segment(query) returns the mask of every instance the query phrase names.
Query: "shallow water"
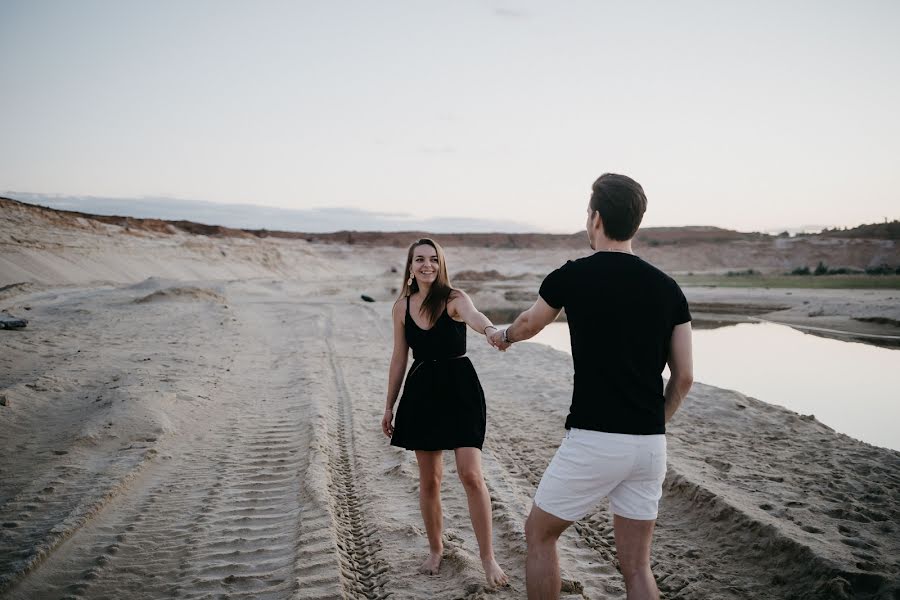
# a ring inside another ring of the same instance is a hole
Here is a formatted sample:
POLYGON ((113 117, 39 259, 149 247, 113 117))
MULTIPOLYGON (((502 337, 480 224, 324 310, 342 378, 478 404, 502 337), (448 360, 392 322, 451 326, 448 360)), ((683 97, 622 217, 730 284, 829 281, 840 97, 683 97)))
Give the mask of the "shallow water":
MULTIPOLYGON (((804 333, 786 326, 769 323, 743 323, 712 329, 694 329, 693 335, 695 380, 718 387, 736 390, 744 394, 806 415, 811 413, 821 422, 838 431, 874 445, 900 450, 900 434, 896 425, 900 420, 900 351, 859 343, 826 338, 804 333)), ((531 340, 570 353, 568 324, 553 323, 531 340)))

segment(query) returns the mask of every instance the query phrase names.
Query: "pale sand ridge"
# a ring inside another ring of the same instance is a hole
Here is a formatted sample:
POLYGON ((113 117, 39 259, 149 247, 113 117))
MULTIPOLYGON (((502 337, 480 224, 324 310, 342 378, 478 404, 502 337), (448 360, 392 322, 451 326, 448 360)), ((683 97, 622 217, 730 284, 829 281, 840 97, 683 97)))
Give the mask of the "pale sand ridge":
MULTIPOLYGON (((0 235, 32 239, 35 244, 0 247, 0 306, 29 318, 27 329, 0 332, 0 494, 0 597, 9 598, 468 598, 524 598, 524 524, 535 487, 561 438, 571 390, 571 356, 540 346, 523 343, 500 355, 472 334, 468 350, 484 385, 489 407, 484 467, 493 505, 496 559, 510 576, 510 588, 487 590, 463 491, 448 456, 443 489, 446 549, 440 574, 425 578, 416 572, 428 549, 418 505, 416 463, 412 454, 389 446, 379 428, 391 345, 389 288, 399 279, 389 268, 403 258, 396 248, 319 247, 302 241, 136 236, 111 228, 99 232, 19 220, 15 228, 0 224, 0 235), (380 298, 375 304, 360 301, 361 291, 380 298)), ((900 594, 900 454, 852 440, 813 420, 734 392, 697 384, 669 430, 669 468, 654 547, 654 570, 665 598, 899 598, 900 594)), ((607 508, 601 506, 561 539, 564 598, 624 598, 607 508)), ((452 257, 460 263, 510 273, 502 255, 458 248, 452 257)), ((536 273, 557 256, 532 258, 527 272, 536 273)))

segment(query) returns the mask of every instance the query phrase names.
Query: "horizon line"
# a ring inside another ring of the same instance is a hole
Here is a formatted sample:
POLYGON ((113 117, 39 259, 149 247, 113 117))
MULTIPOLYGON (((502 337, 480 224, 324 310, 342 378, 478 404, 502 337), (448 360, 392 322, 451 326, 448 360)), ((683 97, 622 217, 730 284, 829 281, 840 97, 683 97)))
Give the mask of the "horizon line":
MULTIPOLYGON (((179 202, 204 204, 215 206, 273 210, 297 213, 324 211, 350 210, 375 217, 391 217, 400 219, 424 221, 483 221, 489 223, 497 220, 461 216, 439 217, 418 217, 407 214, 375 211, 349 206, 297 208, 286 208, 268 205, 241 203, 230 203, 152 195, 124 197, 99 196, 91 194, 79 195, 6 190, 0 193, 0 198, 27 205, 54 211, 78 214, 88 217, 106 217, 142 220, 154 220, 172 223, 183 222, 210 227, 218 227, 243 231, 250 233, 257 232, 289 233, 322 235, 344 233, 429 233, 443 235, 544 235, 573 236, 584 232, 580 229, 572 232, 531 230, 433 231, 423 228, 401 229, 366 229, 342 228, 325 231, 290 229, 275 229, 267 227, 234 226, 183 218, 168 218, 161 216, 137 216, 126 214, 106 214, 54 207, 12 197, 6 194, 65 199, 91 199, 103 201, 156 200, 175 204, 179 202)), ((715 229, 744 234, 759 234, 777 236, 787 232, 792 237, 797 234, 816 234, 831 230, 846 230, 864 226, 891 223, 898 220, 884 217, 883 221, 848 225, 819 225, 783 226, 752 230, 733 229, 719 225, 709 224, 665 225, 641 226, 638 231, 670 229, 715 229)), ((509 222, 510 225, 532 225, 524 223, 509 222)))

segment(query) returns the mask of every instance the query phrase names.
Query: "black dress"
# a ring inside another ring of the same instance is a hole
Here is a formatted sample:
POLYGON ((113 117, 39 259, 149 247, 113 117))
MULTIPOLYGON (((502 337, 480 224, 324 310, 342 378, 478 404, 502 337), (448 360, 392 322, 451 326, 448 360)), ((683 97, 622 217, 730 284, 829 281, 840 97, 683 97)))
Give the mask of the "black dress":
POLYGON ((411 450, 446 450, 464 447, 482 448, 485 436, 486 412, 484 393, 471 361, 466 356, 466 325, 453 320, 445 310, 431 329, 423 330, 417 326, 410 313, 408 296, 404 329, 407 343, 413 350, 414 362, 407 373, 400 402, 396 413, 391 444, 411 450))

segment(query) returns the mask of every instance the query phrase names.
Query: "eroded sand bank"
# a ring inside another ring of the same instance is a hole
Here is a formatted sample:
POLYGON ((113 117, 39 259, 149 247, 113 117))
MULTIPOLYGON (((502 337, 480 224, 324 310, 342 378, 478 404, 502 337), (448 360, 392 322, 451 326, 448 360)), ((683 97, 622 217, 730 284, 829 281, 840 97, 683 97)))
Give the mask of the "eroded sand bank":
MULTIPOLYGON (((379 430, 390 350, 389 298, 396 248, 359 253, 345 247, 316 248, 301 242, 134 235, 112 229, 94 232, 33 223, 25 230, 0 229, 34 243, 2 246, 0 275, 14 285, 0 292, 0 308, 29 317, 27 329, 0 333, 0 596, 12 598, 204 598, 524 598, 524 522, 535 487, 560 438, 571 391, 571 357, 534 344, 521 344, 501 355, 472 335, 469 351, 487 393, 490 423, 483 460, 494 509, 494 535, 498 560, 512 577, 509 589, 486 591, 463 490, 448 455, 443 489, 446 555, 440 576, 424 577, 415 573, 427 545, 418 506, 416 467, 413 454, 390 447, 379 430), (361 302, 360 292, 376 295, 378 303, 361 302)), ((836 433, 813 419, 732 392, 697 384, 669 430, 669 468, 654 547, 654 570, 665 598, 900 598, 900 453, 873 447, 836 433)), ((564 535, 561 546, 565 598, 624 598, 607 510, 603 506, 564 535)), ((458 259, 473 264, 475 251, 458 259)))
MULTIPOLYGON (((365 304, 349 293, 324 294, 318 286, 278 281, 224 283, 207 288, 156 283, 86 291, 43 292, 23 298, 31 307, 32 327, 5 334, 3 432, 0 564, 9 597, 142 597, 219 595, 265 597, 376 597, 389 591, 397 598, 452 598, 484 595, 477 551, 462 489, 448 459, 444 492, 447 554, 441 576, 424 578, 415 573, 426 543, 418 508, 415 461, 410 453, 389 447, 378 429, 390 346, 387 303, 365 304), (154 286, 210 290, 208 294, 154 294, 154 286)), ((796 414, 734 393, 698 384, 669 432, 670 466, 655 545, 655 572, 668 598, 861 597, 897 589, 899 454, 857 442, 796 414)), ((506 354, 496 353, 473 335, 469 349, 487 391, 490 423, 484 458, 493 504, 498 558, 512 575, 512 587, 492 597, 520 598, 523 594, 524 521, 534 489, 559 440, 570 393, 570 357, 538 345, 522 344, 506 354)), ((600 509, 564 536, 561 550, 567 589, 577 597, 623 597, 606 508, 600 509)))

